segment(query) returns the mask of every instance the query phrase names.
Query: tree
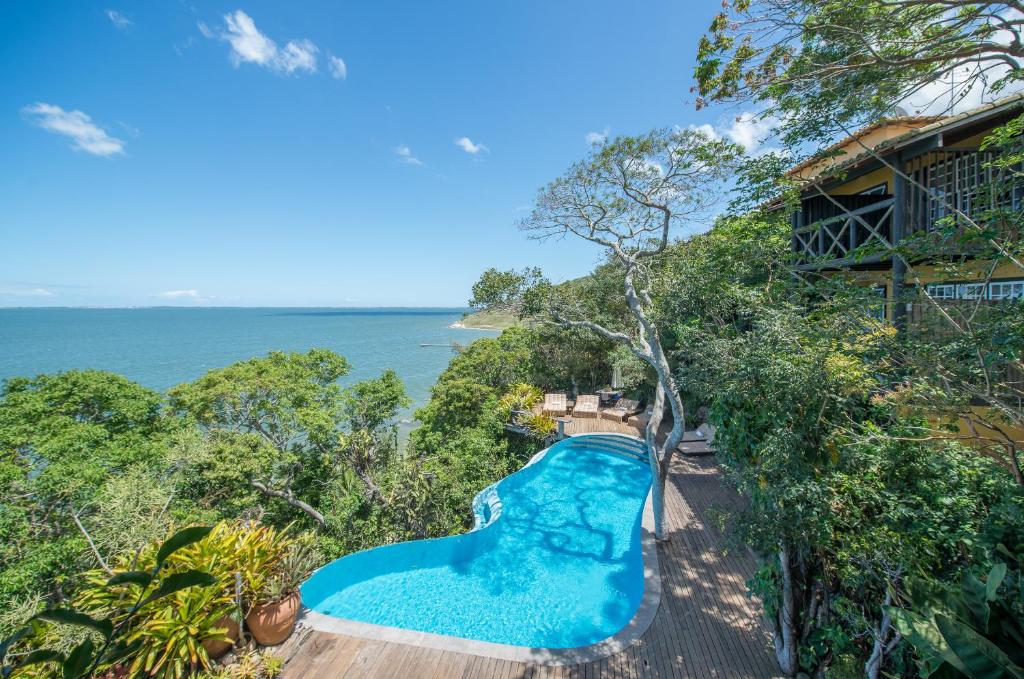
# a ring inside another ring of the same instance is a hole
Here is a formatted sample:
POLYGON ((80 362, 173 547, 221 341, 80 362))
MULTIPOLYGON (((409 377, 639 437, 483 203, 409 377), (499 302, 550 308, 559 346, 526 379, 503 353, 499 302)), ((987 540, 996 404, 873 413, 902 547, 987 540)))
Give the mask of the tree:
MULTIPOLYGON (((173 493, 172 469, 169 464, 170 439, 181 423, 161 415, 161 395, 115 374, 88 370, 7 380, 0 394, 0 556, 0 597, 42 594, 57 603, 65 597, 65 579, 88 562, 104 567, 110 554, 125 545, 123 536, 115 545, 102 539, 106 515, 123 509, 120 500, 129 496, 119 490, 120 479, 130 477, 137 483, 133 504, 149 521, 138 520, 135 530, 146 524, 155 532, 162 532, 169 498, 173 493)), ((154 536, 143 531, 128 542, 147 541, 154 536)))
POLYGON ((782 123, 789 141, 827 141, 841 130, 891 114, 896 106, 917 95, 929 100, 953 95, 940 112, 947 110, 976 87, 997 91, 1022 76, 1024 5, 1017 1, 975 2, 971 0, 866 0, 858 2, 835 0, 727 0, 699 44, 695 74, 699 107, 713 101, 752 101, 765 105, 782 123))
POLYGON ((337 454, 343 402, 341 387, 335 382, 349 371, 349 364, 344 358, 327 350, 315 349, 304 354, 277 352, 210 371, 194 382, 177 386, 169 392, 172 407, 208 428, 215 440, 222 445, 221 455, 259 461, 248 478, 249 485, 267 498, 278 498, 304 513, 322 527, 326 525, 325 517, 317 508, 296 494, 297 481, 320 465, 318 457, 328 458, 337 454))
POLYGON ((679 388, 652 312, 655 305, 650 296, 651 262, 671 244, 673 229, 684 223, 697 224, 708 217, 724 181, 739 160, 740 148, 693 130, 657 131, 642 136, 618 138, 594 150, 588 158, 573 165, 565 174, 540 191, 532 214, 519 226, 537 239, 574 236, 602 247, 616 276, 625 309, 614 325, 595 321, 597 311, 585 291, 594 281, 555 287, 538 280, 530 289, 512 290, 513 294, 497 293, 491 284, 488 302, 496 306, 515 306, 520 313, 569 329, 585 330, 622 345, 651 368, 657 377, 653 414, 645 434, 649 450, 657 537, 664 540, 662 492, 672 453, 683 435, 685 416, 679 388), (666 438, 658 439, 666 407, 671 411, 672 427, 666 438))

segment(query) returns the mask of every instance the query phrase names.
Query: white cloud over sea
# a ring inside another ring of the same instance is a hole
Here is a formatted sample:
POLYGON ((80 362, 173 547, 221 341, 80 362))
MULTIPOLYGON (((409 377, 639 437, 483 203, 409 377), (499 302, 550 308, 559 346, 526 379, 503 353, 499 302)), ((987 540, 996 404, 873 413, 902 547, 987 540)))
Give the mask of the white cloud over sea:
POLYGON ((90 116, 79 110, 68 111, 57 105, 41 102, 23 108, 22 113, 35 125, 50 132, 70 138, 73 142, 71 147, 76 150, 103 157, 107 157, 124 153, 125 144, 123 140, 111 136, 101 127, 94 122, 90 116))

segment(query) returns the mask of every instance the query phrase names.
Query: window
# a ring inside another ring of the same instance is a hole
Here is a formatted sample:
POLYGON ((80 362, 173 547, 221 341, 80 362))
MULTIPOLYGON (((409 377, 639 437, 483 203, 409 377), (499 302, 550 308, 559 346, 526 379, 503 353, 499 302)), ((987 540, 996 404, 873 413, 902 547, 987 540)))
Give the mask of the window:
POLYGON ((869 315, 874 318, 880 321, 884 321, 886 318, 886 310, 884 301, 887 295, 887 288, 884 284, 880 286, 875 286, 872 290, 873 293, 882 300, 880 304, 869 306, 869 315))
POLYGON ((956 290, 957 286, 952 284, 929 284, 926 288, 929 296, 936 299, 956 299, 956 290))
POLYGON ((994 300, 1024 300, 1024 279, 995 281, 988 284, 980 283, 951 283, 927 284, 926 289, 931 297, 938 300, 977 300, 981 299, 994 300))
POLYGON ((994 300, 1015 300, 1024 298, 1024 280, 1015 280, 1013 281, 1003 281, 993 282, 989 284, 989 299, 994 300))
POLYGON ((957 299, 974 300, 983 299, 985 296, 985 284, 981 283, 971 283, 967 284, 961 284, 957 285, 957 299))

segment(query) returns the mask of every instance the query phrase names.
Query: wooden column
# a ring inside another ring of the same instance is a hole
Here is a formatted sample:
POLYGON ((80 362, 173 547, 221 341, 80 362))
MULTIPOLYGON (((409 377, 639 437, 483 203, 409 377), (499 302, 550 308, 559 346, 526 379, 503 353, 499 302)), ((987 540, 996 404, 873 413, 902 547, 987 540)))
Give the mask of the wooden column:
MULTIPOLYGON (((898 247, 905 235, 908 197, 908 184, 904 173, 904 165, 902 155, 897 152, 892 162, 896 169, 893 179, 893 195, 894 201, 891 221, 890 238, 894 247, 898 247)), ((893 321, 899 332, 905 330, 906 322, 906 310, 905 289, 906 267, 904 260, 894 254, 891 260, 893 312, 893 321)))

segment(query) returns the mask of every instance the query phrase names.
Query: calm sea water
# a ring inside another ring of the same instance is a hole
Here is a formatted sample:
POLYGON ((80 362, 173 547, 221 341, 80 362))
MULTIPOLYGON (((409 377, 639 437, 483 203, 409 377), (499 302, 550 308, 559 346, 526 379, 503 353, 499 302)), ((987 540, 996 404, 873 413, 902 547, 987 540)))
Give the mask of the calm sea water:
POLYGON ((60 309, 0 309, 0 379, 73 369, 95 368, 117 372, 150 388, 164 390, 179 383, 195 379, 207 371, 274 350, 303 351, 313 348, 328 348, 345 356, 354 367, 344 383, 378 376, 385 368, 393 368, 405 383, 408 393, 418 406, 427 400, 430 388, 453 354, 449 347, 422 347, 426 344, 466 343, 495 332, 448 328, 463 315, 461 309, 218 308, 60 309))

